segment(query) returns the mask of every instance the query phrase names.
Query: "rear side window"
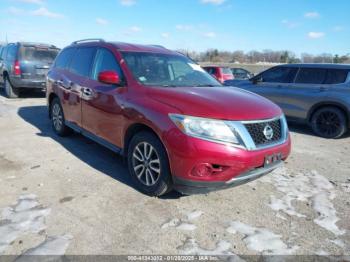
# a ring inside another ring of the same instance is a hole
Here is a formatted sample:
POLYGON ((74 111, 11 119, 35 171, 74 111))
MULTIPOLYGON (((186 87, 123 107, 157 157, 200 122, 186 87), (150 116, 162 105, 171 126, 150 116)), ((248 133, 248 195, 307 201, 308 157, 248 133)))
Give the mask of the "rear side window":
POLYGON ((7 50, 7 54, 6 59, 9 61, 14 61, 16 58, 17 47, 15 45, 12 45, 8 46, 7 50))
POLYGON ((317 68, 301 68, 299 72, 296 81, 296 83, 309 84, 322 84, 325 82, 327 71, 327 69, 317 68))
POLYGON ((98 49, 96 56, 94 68, 92 77, 94 80, 98 80, 98 74, 104 71, 112 71, 117 72, 120 77, 122 77, 122 72, 120 67, 115 57, 111 52, 106 49, 98 49))
POLYGON ((25 46, 21 48, 21 57, 23 60, 32 61, 40 61, 50 63, 55 59, 59 51, 58 49, 48 48, 36 46, 25 46))
POLYGON ((223 74, 226 74, 231 75, 232 74, 232 70, 231 72, 230 68, 227 68, 225 67, 221 69, 223 74))
POLYGON ((279 67, 275 67, 261 74, 262 80, 263 82, 280 83, 289 83, 293 82, 294 79, 298 69, 297 68, 279 67))
POLYGON ((347 79, 349 72, 349 70, 335 69, 328 69, 325 84, 339 84, 344 83, 347 79))
POLYGON ((55 67, 57 68, 64 69, 68 68, 69 65, 75 52, 75 49, 73 48, 67 48, 69 49, 64 49, 58 56, 55 62, 55 67))
POLYGON ((73 58, 70 66, 70 70, 71 72, 81 76, 90 77, 90 74, 92 65, 96 51, 96 48, 86 47, 82 48, 79 48, 73 58))

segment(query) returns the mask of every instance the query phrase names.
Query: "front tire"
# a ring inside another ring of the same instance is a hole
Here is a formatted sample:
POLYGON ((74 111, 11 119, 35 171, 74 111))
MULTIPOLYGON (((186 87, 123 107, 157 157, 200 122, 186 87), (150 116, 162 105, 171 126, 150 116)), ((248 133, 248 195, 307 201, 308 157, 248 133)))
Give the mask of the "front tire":
POLYGON ((4 80, 4 86, 5 94, 7 98, 18 98, 19 96, 19 90, 13 87, 7 76, 4 80))
POLYGON ((149 132, 140 132, 133 137, 128 148, 128 162, 129 172, 138 189, 145 194, 152 196, 161 196, 172 190, 172 183, 168 157, 165 148, 159 139, 153 134, 149 132))
POLYGON ((334 139, 339 138, 345 134, 347 130, 347 123, 345 114, 339 109, 335 107, 323 107, 325 108, 318 109, 313 115, 311 119, 311 126, 314 133, 319 136, 325 138, 334 139))
POLYGON ((63 110, 59 99, 56 96, 51 103, 50 108, 50 113, 52 125, 52 127, 55 133, 60 136, 66 136, 70 134, 71 133, 71 129, 67 126, 65 124, 65 119, 63 110))

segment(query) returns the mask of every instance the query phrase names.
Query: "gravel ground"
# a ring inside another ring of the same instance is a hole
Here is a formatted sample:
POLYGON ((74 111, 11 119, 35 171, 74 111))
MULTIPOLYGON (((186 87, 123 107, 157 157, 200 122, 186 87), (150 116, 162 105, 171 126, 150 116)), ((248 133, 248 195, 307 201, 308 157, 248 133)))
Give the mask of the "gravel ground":
POLYGON ((170 254, 223 254, 250 255, 259 254, 350 255, 350 136, 335 141, 314 137, 305 126, 291 126, 293 145, 292 153, 284 167, 254 182, 238 187, 205 195, 183 196, 173 193, 162 198, 152 198, 135 191, 122 159, 106 149, 79 135, 63 138, 54 135, 48 120, 44 97, 30 95, 24 98, 9 100, 0 95, 0 254, 18 255, 23 254, 170 254))

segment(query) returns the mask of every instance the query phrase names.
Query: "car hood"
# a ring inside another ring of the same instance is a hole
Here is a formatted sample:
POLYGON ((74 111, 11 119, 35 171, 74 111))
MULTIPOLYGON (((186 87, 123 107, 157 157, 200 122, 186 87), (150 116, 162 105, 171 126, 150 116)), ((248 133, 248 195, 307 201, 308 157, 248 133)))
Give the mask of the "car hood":
POLYGON ((228 87, 178 87, 174 88, 150 88, 147 94, 150 98, 173 107, 185 115, 227 120, 256 120, 273 118, 282 114, 281 109, 276 105, 270 101, 256 94, 238 88, 228 87))

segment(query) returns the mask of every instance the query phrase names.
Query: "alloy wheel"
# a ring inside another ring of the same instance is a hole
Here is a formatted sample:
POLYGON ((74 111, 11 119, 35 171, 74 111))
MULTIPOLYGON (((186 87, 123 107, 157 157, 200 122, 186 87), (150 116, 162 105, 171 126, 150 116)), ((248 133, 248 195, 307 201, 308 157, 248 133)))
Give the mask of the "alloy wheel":
POLYGON ((63 122, 63 118, 62 111, 59 105, 60 104, 55 103, 52 108, 52 119, 54 127, 57 131, 61 130, 63 122))
POLYGON ((140 142, 134 149, 132 157, 132 163, 134 171, 138 180, 143 184, 147 186, 152 186, 156 184, 159 179, 161 174, 160 159, 157 152, 154 147, 150 144, 146 142, 140 142))
POLYGON ((325 111, 320 114, 316 120, 316 124, 317 128, 320 133, 330 137, 336 135, 341 127, 341 121, 339 117, 336 113, 328 111, 325 111))

